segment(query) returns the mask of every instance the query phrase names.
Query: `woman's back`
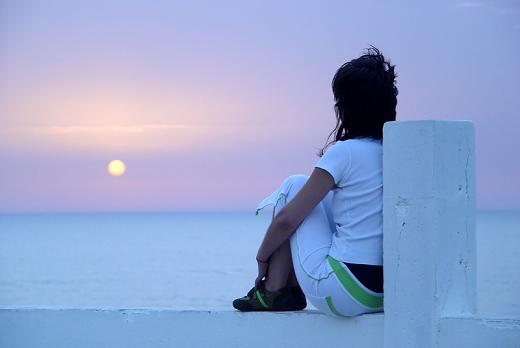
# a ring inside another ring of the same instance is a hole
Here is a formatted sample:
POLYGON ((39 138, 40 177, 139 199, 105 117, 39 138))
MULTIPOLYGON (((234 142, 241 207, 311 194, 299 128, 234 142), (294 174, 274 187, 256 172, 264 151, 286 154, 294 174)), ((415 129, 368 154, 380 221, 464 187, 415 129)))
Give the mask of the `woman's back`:
POLYGON ((349 263, 373 265, 382 265, 382 145, 380 140, 369 138, 359 138, 336 142, 328 149, 315 166, 324 169, 333 176, 336 186, 334 190, 332 209, 333 217, 336 229, 334 233, 330 255, 338 260, 349 263))

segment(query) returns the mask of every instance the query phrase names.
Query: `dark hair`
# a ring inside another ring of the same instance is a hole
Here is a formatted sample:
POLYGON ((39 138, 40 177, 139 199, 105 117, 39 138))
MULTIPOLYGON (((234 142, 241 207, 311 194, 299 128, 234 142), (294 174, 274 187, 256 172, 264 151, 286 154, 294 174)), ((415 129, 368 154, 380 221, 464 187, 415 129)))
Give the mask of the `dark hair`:
POLYGON ((363 55, 344 64, 337 71, 332 82, 332 86, 335 102, 336 125, 329 135, 327 142, 335 132, 335 139, 327 143, 321 150, 319 155, 322 156, 327 147, 338 140, 344 140, 362 137, 370 137, 376 139, 382 139, 383 124, 387 121, 394 121, 396 117, 396 110, 398 90, 395 85, 396 75, 394 71, 395 66, 391 65, 377 48, 370 46, 363 55))

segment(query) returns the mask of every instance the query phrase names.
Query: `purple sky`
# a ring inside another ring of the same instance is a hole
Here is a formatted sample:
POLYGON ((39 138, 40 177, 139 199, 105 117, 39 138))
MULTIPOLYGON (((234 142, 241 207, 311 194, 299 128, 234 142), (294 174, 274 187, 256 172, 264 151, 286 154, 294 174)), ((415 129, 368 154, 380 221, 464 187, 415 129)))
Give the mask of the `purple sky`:
POLYGON ((520 5, 515 1, 439 1, 429 2, 399 1, 394 3, 330 1, 192 2, 182 4, 171 1, 2 1, 0 10, 0 212, 162 210, 254 210, 258 201, 273 190, 288 174, 309 173, 317 159, 316 153, 335 123, 330 83, 335 70, 345 61, 358 56, 370 43, 378 47, 397 67, 399 92, 398 119, 470 119, 476 123, 478 208, 520 208, 520 137, 516 134, 520 128, 520 5), (107 175, 106 166, 111 159, 121 159, 128 165, 126 174, 118 178, 107 175))

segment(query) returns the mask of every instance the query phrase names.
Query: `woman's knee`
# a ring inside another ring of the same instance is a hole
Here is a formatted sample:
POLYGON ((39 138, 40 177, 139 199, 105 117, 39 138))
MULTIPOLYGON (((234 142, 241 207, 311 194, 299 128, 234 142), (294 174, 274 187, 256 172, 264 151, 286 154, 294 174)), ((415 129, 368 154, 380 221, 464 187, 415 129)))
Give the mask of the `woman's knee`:
POLYGON ((284 180, 283 184, 290 185, 291 190, 297 189, 296 190, 298 191, 305 184, 309 177, 308 175, 300 174, 294 174, 289 176, 284 180))

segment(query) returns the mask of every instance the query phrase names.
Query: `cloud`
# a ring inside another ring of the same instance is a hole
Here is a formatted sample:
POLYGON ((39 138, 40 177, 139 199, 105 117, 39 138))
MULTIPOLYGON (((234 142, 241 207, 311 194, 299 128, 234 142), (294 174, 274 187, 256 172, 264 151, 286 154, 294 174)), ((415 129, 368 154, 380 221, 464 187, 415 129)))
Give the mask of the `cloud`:
MULTIPOLYGON (((64 126, 59 125, 14 127, 0 128, 0 152, 21 153, 29 151, 47 152, 82 151, 94 153, 101 153, 109 151, 144 152, 156 152, 160 150, 175 151, 197 150, 206 146, 209 142, 215 147, 221 147, 232 146, 227 140, 231 137, 248 141, 251 126, 241 125, 209 125, 187 124, 151 123, 147 124, 70 125, 64 126)), ((258 132, 260 127, 255 127, 254 131, 258 132)), ((272 135, 273 131, 267 132, 272 135)))
POLYGON ((142 133, 146 131, 161 131, 183 129, 194 127, 182 124, 144 124, 142 125, 134 125, 130 126, 126 125, 115 125, 93 126, 74 125, 70 126, 51 126, 29 127, 20 127, 4 128, 3 131, 8 132, 31 132, 43 134, 74 134, 97 133, 142 133))
POLYGON ((473 9, 480 8, 490 13, 494 13, 500 15, 514 15, 519 13, 519 9, 512 7, 508 7, 498 6, 492 2, 468 1, 465 1, 456 3, 456 7, 469 9, 473 9))
POLYGON ((466 8, 474 8, 481 7, 484 5, 480 2, 472 1, 464 1, 456 4, 457 7, 466 8))

